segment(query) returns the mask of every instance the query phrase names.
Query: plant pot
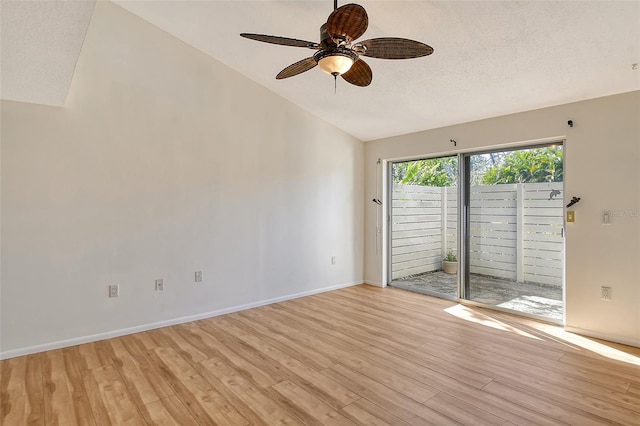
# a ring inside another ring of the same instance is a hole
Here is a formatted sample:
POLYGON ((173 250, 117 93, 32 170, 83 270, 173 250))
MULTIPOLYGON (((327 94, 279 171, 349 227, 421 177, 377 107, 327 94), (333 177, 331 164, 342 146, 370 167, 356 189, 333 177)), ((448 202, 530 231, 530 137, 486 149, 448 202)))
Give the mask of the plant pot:
POLYGON ((442 268, 445 273, 450 274, 457 274, 457 268, 458 262, 456 261, 449 261, 443 260, 442 263, 442 268))

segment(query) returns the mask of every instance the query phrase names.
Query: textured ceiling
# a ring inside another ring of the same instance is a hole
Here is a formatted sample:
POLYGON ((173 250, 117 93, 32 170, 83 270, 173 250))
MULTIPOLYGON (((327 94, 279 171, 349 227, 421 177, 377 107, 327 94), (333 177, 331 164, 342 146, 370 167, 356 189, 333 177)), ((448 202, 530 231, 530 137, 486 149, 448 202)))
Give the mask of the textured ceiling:
POLYGON ((0 92, 2 99, 56 106, 64 105, 94 6, 96 0, 71 2, 51 1, 11 1, 1 0, 0 5, 0 36, 1 55, 0 92))
MULTIPOLYGON (((634 1, 495 1, 358 1, 369 13, 369 29, 361 39, 392 36, 414 39, 431 45, 436 52, 428 57, 397 61, 366 59, 375 74, 372 85, 365 88, 354 87, 339 79, 336 94, 333 79, 317 68, 287 80, 275 80, 275 75, 286 66, 313 54, 312 50, 259 43, 239 37, 240 32, 262 33, 318 41, 320 27, 332 10, 333 1, 136 1, 122 0, 115 3, 186 42, 294 103, 362 140, 370 140, 532 109, 640 89, 640 70, 632 70, 632 63, 640 63, 640 1, 634 1)), ((67 69, 72 55, 85 32, 78 29, 88 7, 86 2, 68 2, 62 15, 49 12, 51 2, 35 2, 29 7, 21 6, 22 20, 5 28, 6 7, 3 0, 2 35, 3 99, 10 92, 12 99, 36 102, 39 78, 60 92, 69 88, 61 68, 67 69), (17 66, 40 68, 21 84, 5 80, 6 62, 25 57, 17 66), (56 37, 61 55, 53 55, 38 31, 42 27, 63 28, 68 39, 56 37), (14 55, 5 57, 5 44, 14 55), (14 33, 27 34, 19 40, 14 33)))

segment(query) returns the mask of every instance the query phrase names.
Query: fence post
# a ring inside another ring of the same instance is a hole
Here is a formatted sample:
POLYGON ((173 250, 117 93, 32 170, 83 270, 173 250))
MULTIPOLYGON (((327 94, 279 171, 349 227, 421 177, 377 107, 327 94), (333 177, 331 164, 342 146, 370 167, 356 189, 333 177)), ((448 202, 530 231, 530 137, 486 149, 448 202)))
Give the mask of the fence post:
POLYGON ((447 187, 441 187, 441 222, 442 226, 441 231, 441 259, 446 255, 448 249, 447 244, 447 225, 448 227, 447 220, 447 187))
POLYGON ((524 267, 523 263, 524 253, 523 245, 524 237, 524 192, 524 184, 518 183, 516 186, 516 236, 517 240, 516 245, 516 266, 517 282, 524 282, 524 267))

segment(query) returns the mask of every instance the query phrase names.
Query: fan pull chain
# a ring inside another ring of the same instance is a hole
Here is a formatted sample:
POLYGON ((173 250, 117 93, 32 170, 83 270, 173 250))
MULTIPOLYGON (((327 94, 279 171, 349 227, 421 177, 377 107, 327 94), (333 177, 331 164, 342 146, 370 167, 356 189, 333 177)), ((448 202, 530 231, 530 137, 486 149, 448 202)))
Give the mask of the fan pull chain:
POLYGON ((338 75, 334 74, 334 94, 337 94, 337 76, 338 75))

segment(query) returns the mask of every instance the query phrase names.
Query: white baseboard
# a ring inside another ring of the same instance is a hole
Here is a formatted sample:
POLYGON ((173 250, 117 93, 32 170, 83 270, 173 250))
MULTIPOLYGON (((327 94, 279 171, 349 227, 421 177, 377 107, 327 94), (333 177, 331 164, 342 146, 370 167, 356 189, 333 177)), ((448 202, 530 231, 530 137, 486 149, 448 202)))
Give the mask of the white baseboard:
POLYGON ((69 339, 0 352, 0 360, 58 349, 126 335, 189 322, 213 317, 244 310, 321 293, 357 285, 362 284, 362 281, 331 286, 264 300, 217 310, 141 325, 137 326, 69 339))
POLYGON ((625 337, 596 332, 593 331, 570 326, 565 326, 564 329, 569 332, 585 336, 599 339, 622 344, 636 347, 640 347, 640 340, 635 340, 629 339, 625 337))
POLYGON ((368 280, 363 283, 365 284, 378 287, 383 287, 385 286, 381 283, 368 280))

